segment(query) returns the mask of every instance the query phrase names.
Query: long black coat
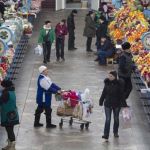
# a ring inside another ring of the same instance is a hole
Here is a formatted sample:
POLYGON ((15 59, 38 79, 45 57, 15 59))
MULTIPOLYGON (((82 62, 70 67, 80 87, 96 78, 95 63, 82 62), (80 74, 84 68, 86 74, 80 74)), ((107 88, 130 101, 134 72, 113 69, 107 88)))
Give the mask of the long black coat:
POLYGON ((86 16, 85 22, 85 26, 83 35, 87 37, 95 37, 96 33, 96 26, 95 21, 90 17, 92 16, 86 16))
POLYGON ((68 30, 69 33, 74 31, 75 29, 74 15, 72 13, 68 16, 67 20, 67 24, 68 30))
POLYGON ((100 43, 101 36, 102 37, 107 35, 107 33, 108 23, 106 21, 101 24, 100 25, 97 30, 96 33, 97 38, 100 43))
POLYGON ((104 106, 107 107, 114 107, 112 108, 121 107, 126 107, 127 105, 123 96, 124 86, 124 84, 122 80, 116 80, 110 81, 108 78, 104 80, 105 85, 101 96, 99 101, 99 105, 102 106, 104 102, 104 106))

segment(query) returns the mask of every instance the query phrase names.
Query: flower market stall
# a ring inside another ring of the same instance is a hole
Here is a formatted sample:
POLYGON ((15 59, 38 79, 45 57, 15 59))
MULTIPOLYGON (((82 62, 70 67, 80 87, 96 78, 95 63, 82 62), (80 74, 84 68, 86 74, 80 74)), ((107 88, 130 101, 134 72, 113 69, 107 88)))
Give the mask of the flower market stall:
MULTIPOLYGON (((141 8, 142 8, 141 5, 136 5, 140 3, 139 2, 138 0, 127 0, 127 5, 126 5, 120 9, 115 13, 115 18, 109 25, 109 33, 115 44, 116 42, 117 44, 117 40, 126 41, 130 42, 131 46, 131 50, 133 57, 133 61, 134 61, 137 68, 137 69, 133 74, 133 78, 139 91, 142 99, 150 100, 150 31, 150 26, 148 21, 141 8)), ((148 106, 150 105, 150 102, 148 100, 148 106)))
POLYGON ((33 17, 35 18, 37 13, 41 10, 40 9, 41 0, 32 0, 34 1, 29 0, 15 1, 11 0, 7 0, 6 2, 5 0, 5 5, 7 5, 4 16, 5 20, 6 21, 1 20, 0 33, 0 80, 2 80, 5 78, 15 79, 18 72, 18 69, 22 66, 20 66, 23 59, 24 54, 27 47, 28 39, 31 38, 33 25, 31 23, 33 20, 32 16, 33 17))

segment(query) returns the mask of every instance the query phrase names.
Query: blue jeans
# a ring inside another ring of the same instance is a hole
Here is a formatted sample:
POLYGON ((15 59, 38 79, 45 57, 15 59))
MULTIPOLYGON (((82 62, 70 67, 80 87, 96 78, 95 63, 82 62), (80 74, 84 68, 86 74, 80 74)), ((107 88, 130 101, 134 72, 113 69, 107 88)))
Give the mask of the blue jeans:
POLYGON ((111 108, 105 107, 105 114, 106 118, 104 131, 104 135, 109 137, 110 128, 111 118, 111 114, 113 110, 114 122, 113 129, 113 133, 116 134, 118 133, 119 123, 119 113, 121 108, 119 107, 115 108, 111 108))
POLYGON ((108 50, 106 51, 99 51, 98 53, 99 63, 102 64, 106 64, 106 58, 107 58, 113 55, 114 51, 112 50, 108 50))

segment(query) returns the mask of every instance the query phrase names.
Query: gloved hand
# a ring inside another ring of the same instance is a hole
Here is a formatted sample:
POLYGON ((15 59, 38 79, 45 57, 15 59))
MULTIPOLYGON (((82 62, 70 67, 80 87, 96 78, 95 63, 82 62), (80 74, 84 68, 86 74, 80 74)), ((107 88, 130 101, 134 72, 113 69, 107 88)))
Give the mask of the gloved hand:
POLYGON ((103 103, 100 102, 100 99, 99 101, 99 106, 103 106, 103 103))

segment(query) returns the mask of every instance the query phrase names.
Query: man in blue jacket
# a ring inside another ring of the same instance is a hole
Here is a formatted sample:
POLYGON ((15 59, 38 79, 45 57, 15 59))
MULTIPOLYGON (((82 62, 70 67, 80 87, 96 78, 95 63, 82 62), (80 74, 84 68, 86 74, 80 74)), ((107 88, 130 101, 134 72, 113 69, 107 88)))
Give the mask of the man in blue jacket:
POLYGON ((51 106, 52 94, 60 93, 61 88, 59 87, 51 81, 51 80, 48 76, 48 70, 46 66, 40 66, 39 69, 40 74, 38 78, 37 85, 38 86, 37 91, 36 101, 38 105, 38 106, 35 112, 35 116, 34 127, 40 127, 44 125, 40 123, 39 124, 41 114, 44 110, 45 111, 46 119, 46 127, 49 128, 56 128, 56 125, 52 124, 51 121, 51 115, 52 111, 51 106))

